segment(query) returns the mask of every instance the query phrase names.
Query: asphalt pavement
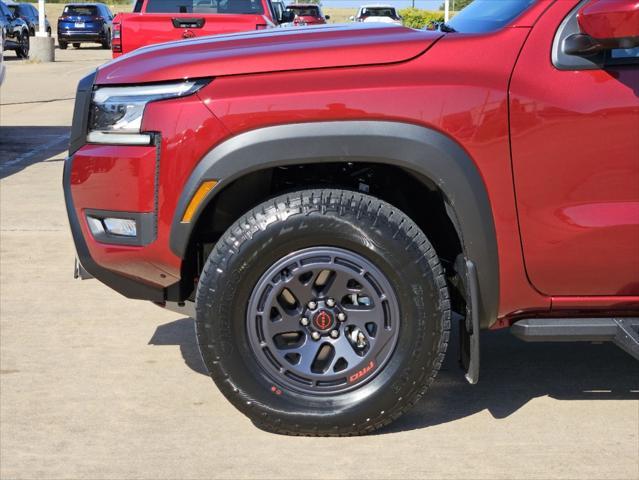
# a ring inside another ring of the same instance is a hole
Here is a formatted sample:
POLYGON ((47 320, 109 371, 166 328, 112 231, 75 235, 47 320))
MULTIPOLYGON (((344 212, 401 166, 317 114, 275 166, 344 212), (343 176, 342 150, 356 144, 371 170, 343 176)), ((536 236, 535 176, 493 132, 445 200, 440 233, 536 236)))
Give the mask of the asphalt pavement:
POLYGON ((523 343, 504 331, 483 334, 481 376, 478 386, 466 384, 456 362, 456 345, 453 341, 444 368, 427 397, 397 422, 373 435, 355 438, 294 438, 261 432, 227 402, 209 378, 199 358, 191 320, 144 302, 126 299, 94 280, 73 280, 74 249, 66 220, 61 181, 77 80, 110 57, 108 51, 86 48, 56 52, 58 62, 43 65, 13 60, 13 53, 7 53, 7 77, 0 90, 0 478, 137 479, 255 478, 480 479, 547 478, 585 479, 639 479, 639 363, 612 345, 523 343))

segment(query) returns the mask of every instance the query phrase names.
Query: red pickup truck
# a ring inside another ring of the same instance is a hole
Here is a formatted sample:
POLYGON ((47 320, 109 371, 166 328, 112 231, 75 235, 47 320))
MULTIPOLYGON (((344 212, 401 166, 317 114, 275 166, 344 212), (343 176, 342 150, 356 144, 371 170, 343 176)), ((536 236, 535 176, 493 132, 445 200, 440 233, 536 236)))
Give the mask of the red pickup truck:
POLYGON ((278 17, 269 0, 137 0, 132 13, 120 13, 113 19, 112 36, 112 50, 114 58, 143 46, 165 42, 205 36, 272 28, 281 23, 292 21, 293 14, 285 12, 278 17))
POLYGON ((91 275, 124 295, 195 316, 198 343, 207 368, 223 394, 258 426, 274 432, 313 435, 357 435, 388 425, 424 396, 440 370, 454 327, 460 331, 458 351, 468 381, 478 381, 481 340, 492 329, 507 328, 524 340, 614 342, 639 359, 639 2, 623 0, 477 0, 434 32, 393 25, 357 23, 220 36, 147 48, 101 66, 79 83, 63 183, 68 214, 83 277, 91 275))

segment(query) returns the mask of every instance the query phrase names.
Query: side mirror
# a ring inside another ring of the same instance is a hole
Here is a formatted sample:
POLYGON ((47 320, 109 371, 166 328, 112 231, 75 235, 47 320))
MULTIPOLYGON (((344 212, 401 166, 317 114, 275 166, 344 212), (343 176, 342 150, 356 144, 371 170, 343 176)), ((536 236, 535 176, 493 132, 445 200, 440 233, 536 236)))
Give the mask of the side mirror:
POLYGON ((328 20, 331 18, 330 15, 325 15, 325 19, 328 20))
POLYGON ((596 53, 602 50, 616 49, 621 48, 627 49, 639 46, 639 3, 626 0, 592 0, 578 11, 577 20, 581 33, 566 38, 565 45, 566 53, 587 55, 596 53), (583 54, 578 52, 579 48, 584 48, 583 54))
POLYGON ((281 17, 280 23, 289 23, 293 21, 295 17, 295 13, 290 10, 286 10, 282 12, 281 17))

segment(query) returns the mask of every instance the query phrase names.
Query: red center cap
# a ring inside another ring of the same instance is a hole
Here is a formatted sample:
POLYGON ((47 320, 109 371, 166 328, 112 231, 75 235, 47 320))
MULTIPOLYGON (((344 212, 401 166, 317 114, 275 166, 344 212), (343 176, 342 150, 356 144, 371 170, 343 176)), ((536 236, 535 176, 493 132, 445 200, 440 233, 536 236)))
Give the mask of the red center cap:
POLYGON ((324 331, 325 330, 329 330, 333 325, 333 317, 331 313, 325 310, 321 310, 313 317, 313 324, 316 329, 324 331))

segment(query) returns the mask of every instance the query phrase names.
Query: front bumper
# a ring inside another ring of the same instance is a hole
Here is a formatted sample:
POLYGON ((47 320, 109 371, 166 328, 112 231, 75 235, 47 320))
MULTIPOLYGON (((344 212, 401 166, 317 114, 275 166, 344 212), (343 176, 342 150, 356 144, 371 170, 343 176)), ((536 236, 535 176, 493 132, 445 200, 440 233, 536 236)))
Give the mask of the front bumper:
MULTIPOLYGON (((91 253, 88 242, 94 242, 88 229, 83 210, 75 205, 72 186, 82 184, 82 174, 78 175, 78 171, 74 166, 74 157, 77 153, 86 143, 87 122, 93 88, 96 72, 94 71, 82 79, 79 83, 76 95, 72 128, 70 136, 69 155, 64 165, 63 184, 66 208, 79 262, 84 270, 118 292, 130 298, 145 299, 160 302, 165 300, 164 289, 158 285, 153 285, 112 270, 98 264, 91 253)), ((91 176, 98 171, 85 169, 87 175, 91 176)), ((136 248, 134 247, 121 247, 125 248, 136 248)))
POLYGON ((69 146, 69 156, 65 162, 63 183, 67 212, 79 261, 86 272, 127 297, 162 302, 166 300, 183 301, 193 289, 193 278, 182 281, 182 259, 170 250, 171 225, 180 195, 192 170, 211 147, 226 134, 226 130, 205 106, 197 95, 148 103, 141 130, 153 135, 153 146, 87 144, 88 119, 96 71, 81 80, 77 90, 74 114, 69 146), (137 226, 135 236, 127 238, 96 233, 95 223, 92 230, 89 223, 96 219, 113 218, 133 220, 137 226))

